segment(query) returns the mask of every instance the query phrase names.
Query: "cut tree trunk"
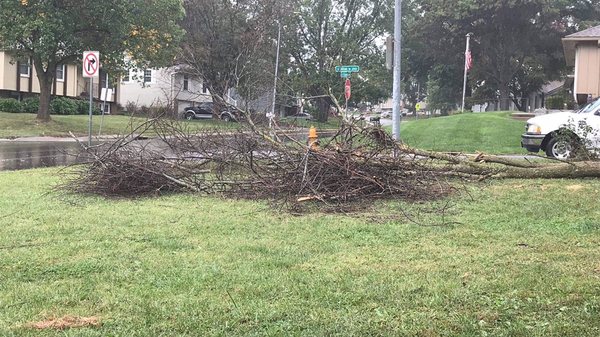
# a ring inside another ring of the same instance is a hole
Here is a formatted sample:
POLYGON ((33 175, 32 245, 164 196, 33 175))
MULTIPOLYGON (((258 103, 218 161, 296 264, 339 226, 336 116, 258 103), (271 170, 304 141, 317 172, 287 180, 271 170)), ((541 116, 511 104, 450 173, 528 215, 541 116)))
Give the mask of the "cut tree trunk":
POLYGON ((559 162, 561 161, 543 162, 531 162, 524 160, 481 154, 476 155, 454 154, 414 149, 402 146, 403 151, 419 156, 438 160, 449 163, 451 165, 448 169, 452 172, 457 172, 475 177, 505 179, 505 178, 532 179, 584 178, 589 177, 596 178, 600 177, 600 161, 559 162))
POLYGON ((596 178, 600 177, 600 162, 585 161, 583 162, 568 162, 556 164, 551 164, 544 166, 532 168, 507 167, 490 176, 494 178, 508 178, 531 179, 535 179, 540 178, 544 179, 571 178, 582 178, 591 177, 596 178))

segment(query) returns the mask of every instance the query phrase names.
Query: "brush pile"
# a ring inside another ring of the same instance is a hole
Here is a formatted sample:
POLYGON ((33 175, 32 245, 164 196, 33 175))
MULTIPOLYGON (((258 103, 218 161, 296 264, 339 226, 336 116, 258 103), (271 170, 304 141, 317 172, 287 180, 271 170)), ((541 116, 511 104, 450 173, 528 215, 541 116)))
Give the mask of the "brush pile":
POLYGON ((185 191, 224 195, 230 197, 252 199, 266 199, 291 206, 300 202, 315 201, 331 206, 351 202, 390 198, 421 201, 441 198, 452 190, 441 165, 431 165, 429 161, 405 152, 383 130, 376 128, 362 128, 351 124, 345 125, 326 141, 322 140, 320 148, 315 149, 289 135, 271 135, 258 130, 234 131, 210 130, 193 133, 189 132, 180 124, 172 121, 157 119, 148 122, 136 133, 155 133, 160 137, 150 140, 134 140, 131 134, 105 146, 85 148, 90 160, 84 165, 77 165, 66 186, 70 191, 113 197, 133 197, 168 192, 185 191))
MULTIPOLYGON (((249 129, 233 131, 213 130, 190 132, 180 123, 163 119, 151 119, 131 133, 110 144, 97 147, 83 147, 89 162, 76 166, 64 187, 69 191, 113 197, 132 197, 182 191, 206 194, 217 194, 232 198, 265 199, 293 208, 308 201, 328 207, 365 203, 378 199, 397 199, 411 201, 428 201, 441 198, 449 194, 458 180, 480 180, 490 178, 567 178, 600 177, 600 161, 565 162, 541 160, 530 161, 481 154, 471 155, 432 152, 409 148, 392 140, 387 133, 379 128, 345 124, 331 137, 321 139, 320 149, 312 148, 295 135, 257 129, 251 122, 249 129), (139 140, 139 135, 150 134, 159 136, 152 139, 139 140)), ((307 134, 305 129, 299 135, 307 134)))

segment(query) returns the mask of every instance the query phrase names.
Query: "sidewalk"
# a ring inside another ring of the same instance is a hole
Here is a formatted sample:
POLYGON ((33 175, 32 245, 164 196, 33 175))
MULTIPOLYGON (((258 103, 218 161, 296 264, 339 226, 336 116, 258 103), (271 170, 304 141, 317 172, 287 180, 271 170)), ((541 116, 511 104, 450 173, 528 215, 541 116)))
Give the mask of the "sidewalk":
MULTIPOLYGON (((66 137, 50 136, 31 136, 29 137, 2 138, 0 138, 0 142, 74 142, 78 141, 85 142, 88 140, 88 136, 79 136, 75 138, 69 137, 71 136, 66 137)), ((119 138, 119 135, 107 135, 105 136, 93 136, 92 139, 95 140, 110 140, 119 138)))

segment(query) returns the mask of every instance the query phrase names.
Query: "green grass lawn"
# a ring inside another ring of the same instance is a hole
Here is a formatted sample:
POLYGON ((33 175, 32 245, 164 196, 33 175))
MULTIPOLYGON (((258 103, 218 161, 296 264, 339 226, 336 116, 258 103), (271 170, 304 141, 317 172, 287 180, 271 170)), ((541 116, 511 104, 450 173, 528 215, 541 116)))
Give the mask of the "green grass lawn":
POLYGON ((512 119, 509 112, 497 112, 492 113, 467 113, 444 117, 417 120, 405 118, 402 122, 401 139, 411 146, 423 149, 442 151, 452 151, 473 153, 477 151, 496 154, 526 154, 525 150, 520 147, 521 134, 524 132, 525 122, 512 119))
MULTIPOLYGON (((47 123, 41 123, 35 119, 35 114, 27 114, 23 113, 19 114, 0 112, 0 138, 28 137, 33 136, 49 136, 68 137, 71 130, 75 135, 84 136, 88 134, 88 116, 84 115, 52 115, 52 120, 47 123)), ((102 135, 109 135, 126 134, 130 132, 132 128, 146 121, 146 118, 124 116, 120 115, 106 115, 102 122, 102 135)), ((228 123, 217 120, 198 120, 196 121, 182 121, 191 131, 209 128, 235 128, 239 127, 239 123, 228 123)), ((93 116, 93 134, 98 136, 101 120, 101 116, 93 116)))
MULTIPOLYGON (((107 200, 95 197, 62 196, 51 191, 57 180, 57 168, 0 173, 0 255, 0 335, 7 336, 600 336, 600 180, 510 180, 469 187, 469 192, 452 197, 448 220, 460 223, 444 227, 425 227, 390 217, 402 207, 415 216, 426 207, 395 202, 378 203, 370 214, 293 216, 269 209, 265 203, 181 195, 134 200, 107 200), (65 315, 101 317, 101 327, 36 331, 27 324, 65 315)), ((424 224, 436 224, 440 217, 426 212, 419 220, 424 224)))

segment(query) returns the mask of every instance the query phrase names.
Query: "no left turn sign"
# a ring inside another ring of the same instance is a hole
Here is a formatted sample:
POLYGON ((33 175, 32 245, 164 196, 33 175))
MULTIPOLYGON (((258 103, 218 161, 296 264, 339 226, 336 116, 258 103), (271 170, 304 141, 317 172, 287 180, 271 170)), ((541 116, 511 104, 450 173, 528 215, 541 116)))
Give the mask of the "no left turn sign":
POLYGON ((95 78, 99 77, 99 70, 100 66, 99 51, 85 51, 83 54, 83 78, 95 78))

